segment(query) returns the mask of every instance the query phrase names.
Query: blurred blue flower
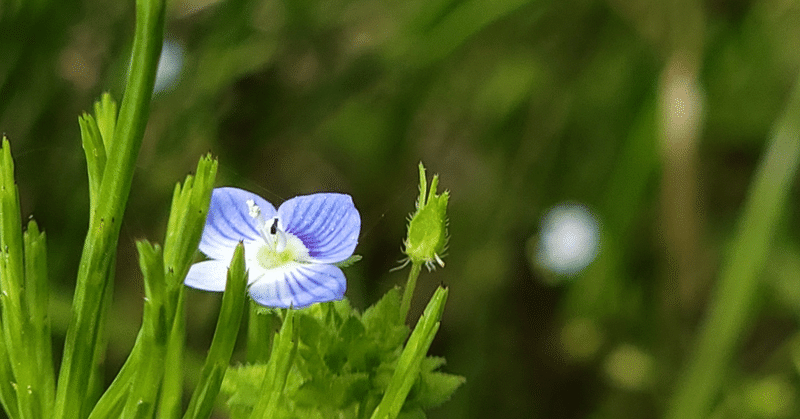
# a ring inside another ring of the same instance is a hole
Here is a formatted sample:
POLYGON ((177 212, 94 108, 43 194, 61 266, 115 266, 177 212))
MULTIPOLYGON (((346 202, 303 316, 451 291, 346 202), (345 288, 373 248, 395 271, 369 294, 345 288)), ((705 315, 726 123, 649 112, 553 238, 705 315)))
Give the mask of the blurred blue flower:
POLYGON ((551 209, 542 220, 538 249, 537 260, 540 265, 557 274, 570 276, 577 274, 592 262, 598 254, 600 246, 600 231, 598 222, 592 212, 582 205, 576 204, 560 204, 551 209))
POLYGON ((360 231, 360 216, 348 194, 322 193, 292 198, 284 202, 276 212, 273 205, 255 194, 236 188, 224 187, 213 191, 208 215, 199 248, 210 260, 193 264, 186 278, 185 285, 202 290, 219 292, 224 291, 228 266, 232 258, 235 247, 240 241, 244 243, 246 264, 249 272, 248 284, 250 296, 259 304, 270 307, 301 308, 315 303, 342 299, 346 288, 344 273, 334 264, 348 259, 355 249, 360 231))
POLYGON ((184 55, 185 55, 183 45, 175 41, 169 40, 165 40, 162 45, 162 49, 157 68, 156 78, 154 84, 154 93, 159 93, 168 90, 176 86, 182 72, 184 55))

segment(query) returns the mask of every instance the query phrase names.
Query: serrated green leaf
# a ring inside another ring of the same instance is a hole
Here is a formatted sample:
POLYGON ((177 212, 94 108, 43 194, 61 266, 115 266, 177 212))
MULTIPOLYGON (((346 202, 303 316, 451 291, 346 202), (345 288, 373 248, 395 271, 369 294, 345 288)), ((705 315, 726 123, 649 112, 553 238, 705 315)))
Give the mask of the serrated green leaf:
POLYGON ((305 315, 302 313, 297 313, 296 319, 298 336, 301 341, 314 348, 317 348, 324 345, 325 341, 332 335, 330 329, 326 329, 324 325, 317 319, 309 315, 305 315))
MULTIPOLYGON (((297 342, 297 347, 279 403, 272 409, 270 418, 323 419, 334 417, 344 419, 359 419, 376 408, 395 375, 405 339, 409 332, 408 327, 399 320, 400 300, 399 289, 392 289, 378 302, 361 315, 351 307, 347 300, 321 304, 293 311, 297 342)), ((425 348, 416 348, 421 355, 416 373, 407 377, 414 386, 398 417, 419 418, 424 416, 424 407, 437 405, 447 399, 464 379, 435 371, 445 363, 442 357, 424 357, 425 348)), ((226 376, 221 390, 227 397, 227 403, 232 419, 251 417, 256 401, 263 397, 264 391, 259 385, 264 376, 274 374, 262 364, 234 368, 226 376)), ((441 315, 440 308, 428 312, 431 323, 441 315)), ((440 294, 437 299, 441 305, 444 296, 440 294)), ((416 347, 422 342, 409 342, 416 347)))
POLYGON ((340 340, 347 341, 355 341, 359 340, 363 336, 366 331, 364 326, 360 320, 356 316, 351 316, 346 319, 344 323, 340 329, 338 334, 340 340))
POLYGON ((367 330, 372 330, 381 328, 387 324, 396 324, 400 314, 400 307, 401 303, 400 296, 400 292, 398 287, 394 287, 387 292, 379 301, 367 309, 361 317, 364 325, 367 330))
POLYGON ((398 414, 397 419, 426 419, 426 416, 423 410, 419 408, 415 408, 402 411, 398 414))
POLYGON ((228 396, 227 403, 232 410, 236 407, 252 410, 253 406, 260 396, 260 384, 267 372, 267 364, 254 364, 252 365, 245 365, 229 368, 224 377, 221 388, 221 392, 228 396))
POLYGON ((409 328, 402 322, 400 293, 399 288, 395 287, 387 292, 378 302, 366 310, 361 319, 368 335, 388 354, 389 352, 399 348, 408 336, 410 332, 409 328))
POLYGON ((352 373, 327 378, 313 379, 305 382, 298 390, 291 399, 299 405, 306 407, 323 407, 333 410, 342 410, 347 408, 361 400, 365 397, 370 388, 369 376, 365 373, 352 373))
POLYGON ((460 376, 439 372, 428 372, 421 375, 415 386, 416 388, 412 390, 413 396, 413 403, 418 405, 423 409, 428 409, 437 407, 449 400, 455 390, 465 382, 465 378, 460 376))
POLYGON ((439 357, 429 356, 422 360, 420 369, 422 373, 428 372, 432 372, 446 364, 445 358, 439 357))

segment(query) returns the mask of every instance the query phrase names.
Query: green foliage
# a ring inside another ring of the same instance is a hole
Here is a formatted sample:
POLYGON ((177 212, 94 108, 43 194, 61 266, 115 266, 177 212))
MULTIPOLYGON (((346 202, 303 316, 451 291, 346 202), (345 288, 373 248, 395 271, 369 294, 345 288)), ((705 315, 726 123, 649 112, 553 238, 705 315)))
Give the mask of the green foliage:
MULTIPOLYGON (((355 196, 365 224, 357 249, 367 262, 348 270, 348 297, 360 309, 379 299, 379 291, 399 281, 387 268, 395 262, 403 220, 413 198, 408 168, 422 160, 457 192, 449 202, 452 253, 434 280, 453 286, 437 355, 447 356, 448 368, 468 377, 471 388, 429 416, 438 418, 531 417, 585 418, 661 417, 674 405, 676 417, 691 416, 686 410, 749 412, 748 386, 766 375, 788 375, 789 393, 798 394, 796 350, 798 315, 798 196, 789 148, 768 158, 783 163, 756 170, 782 116, 800 61, 796 2, 708 2, 464 0, 191 1, 169 2, 165 12, 168 37, 185 46, 184 71, 172 91, 156 94, 120 238, 102 249, 119 249, 119 259, 110 261, 118 280, 101 295, 114 296, 113 308, 96 317, 99 336, 79 335, 97 346, 102 366, 86 386, 73 387, 94 401, 104 382, 125 361, 140 319, 142 276, 136 263, 134 242, 144 237, 161 242, 168 269, 164 206, 175 183, 208 149, 221 156, 220 185, 240 184, 276 197, 341 188, 355 196), (531 259, 525 243, 537 243, 542 212, 563 201, 584 204, 601 224, 601 250, 593 264, 570 280, 554 282, 531 259), (666 87, 674 69, 697 86, 703 112, 685 155, 674 157, 664 142, 666 87), (621 344, 634 347, 651 361, 653 373, 636 388, 617 385, 607 368, 621 344)), ((93 215, 108 195, 98 199, 105 164, 89 163, 89 189, 73 122, 77 110, 86 108, 98 129, 81 117, 83 136, 108 155, 116 129, 103 126, 102 120, 116 122, 117 108, 106 118, 90 102, 104 90, 121 99, 128 72, 132 21, 134 1, 0 0, 0 130, 11 139, 19 188, 22 230, 30 213, 48 233, 49 305, 55 348, 61 348, 73 311, 72 292, 87 223, 85 194, 93 215)), ((168 303, 179 314, 170 333, 157 417, 179 417, 199 378, 217 315, 215 297, 180 290, 168 303)), ((278 313, 250 316, 246 354, 234 351, 234 361, 267 364, 278 313)), ((1 380, 0 399, 11 417, 19 417, 18 389, 1 380)), ((416 315, 426 303, 407 285, 399 316, 416 315)), ((9 357, 13 344, 0 347, 0 377, 16 378, 9 357)), ((120 376, 132 378, 141 365, 131 360, 120 376)), ((124 381, 119 412, 128 400, 130 381, 124 381)), ((24 295, 21 311, 36 309, 24 295)), ((23 252, 27 290, 28 249, 23 252)), ((180 271, 166 281, 180 284, 180 271)), ((798 416, 796 404, 783 417, 798 416)))
POLYGON ((98 115, 107 134, 114 125, 113 139, 103 138, 103 131, 86 117, 81 131, 90 137, 82 139, 89 167, 90 185, 94 184, 94 198, 91 203, 90 224, 84 245, 74 298, 73 312, 67 332, 55 401, 54 417, 75 419, 87 416, 98 395, 89 386, 97 381, 99 360, 104 350, 102 335, 111 295, 118 238, 132 180, 135 164, 144 134, 155 77, 155 70, 162 43, 165 2, 161 0, 138 0, 137 5, 137 31, 132 52, 130 74, 117 121, 112 124, 107 120, 113 116, 112 106, 98 105, 98 115), (101 146, 98 140, 102 140, 103 149, 107 149, 105 166, 101 168, 101 146))
POLYGON ((213 340, 202 371, 200 380, 192 396, 184 418, 188 419, 207 418, 211 413, 224 376, 229 364, 240 325, 246 297, 247 274, 244 256, 244 247, 241 242, 236 248, 230 266, 222 304, 213 340))
MULTIPOLYGON (((439 327, 439 322, 447 296, 447 289, 439 287, 420 318, 405 347, 399 357, 393 371, 392 377, 380 402, 371 416, 372 419, 391 419, 396 418, 402 409, 407 408, 406 401, 409 392, 418 379, 421 369, 421 365, 439 327)), ((432 393, 440 393, 448 389, 444 388, 434 387, 432 393)), ((428 384, 443 384, 440 382, 428 381, 428 384)), ((422 394, 423 399, 428 394, 422 394)), ((435 401, 436 396, 430 397, 435 401)))
POLYGON ((6 378, 0 386, 0 401, 8 413, 20 418, 35 418, 49 415, 52 411, 51 402, 54 390, 54 373, 51 358, 50 326, 47 311, 48 292, 44 234, 39 232, 37 224, 31 221, 24 236, 21 227, 21 219, 18 190, 14 178, 14 165, 8 140, 4 136, 0 148, 0 229, 0 284, 2 290, 2 303, 0 307, 2 315, 2 337, 0 341, 0 374, 6 378))
POLYGON ((738 229, 720 274, 718 286, 705 324, 698 337, 697 348, 684 373, 667 412, 667 419, 693 418, 706 416, 712 409, 713 400, 724 382, 724 373, 733 356, 732 352, 750 315, 749 311, 757 296, 758 276, 764 269, 770 248, 786 205, 791 183, 796 176, 800 156, 800 79, 798 77, 784 116, 777 121, 769 146, 753 181, 744 210, 740 216, 738 229))
MULTIPOLYGON (((395 376, 402 370, 406 374, 401 381, 409 387, 414 386, 407 401, 403 394, 399 404, 407 411, 419 411, 435 407, 446 401, 462 382, 464 378, 436 371, 443 365, 443 358, 424 357, 431 342, 419 340, 432 339, 440 312, 426 312, 416 329, 421 329, 404 345, 409 330, 400 317, 400 292, 394 287, 362 314, 352 308, 346 300, 320 304, 292 312, 296 327, 297 351, 290 368, 281 402, 269 418, 368 418, 397 380, 395 376), (414 354, 415 367, 407 368, 409 347, 414 354)), ((227 402, 232 418, 262 417, 251 414, 255 403, 264 393, 258 381, 269 371, 265 364, 250 364, 229 369, 224 381, 222 391, 227 397, 227 402)), ((436 307, 442 309, 446 293, 440 293, 436 307)))
MULTIPOLYGON (((78 119, 88 174, 89 218, 57 385, 53 366, 45 237, 32 219, 23 235, 20 203, 9 144, 5 136, 0 147, 0 330, 0 403, 11 419, 64 418, 177 418, 181 416, 186 348, 186 298, 183 281, 195 257, 205 223, 218 163, 208 154, 198 161, 196 172, 174 187, 163 247, 146 240, 135 241, 144 292, 141 326, 129 355, 108 388, 104 388, 102 362, 106 355, 105 333, 111 305, 120 233, 149 113, 166 12, 165 0, 137 0, 135 33, 123 99, 119 108, 109 92, 94 104, 94 114, 84 113, 78 119)), ((213 338, 183 418, 190 419, 208 418, 213 412, 221 386, 229 395, 229 405, 235 417, 369 417, 424 417, 424 411, 445 402, 464 379, 437 371, 444 363, 442 358, 425 358, 439 325, 448 291, 439 287, 410 337, 404 321, 414 286, 406 288, 402 302, 396 288, 362 314, 352 308, 347 300, 315 305, 301 311, 289 310, 264 315, 264 310, 251 307, 247 347, 252 365, 228 371, 239 333, 247 292, 248 279, 242 242, 234 252, 213 338), (282 327, 269 345, 268 331, 273 315, 282 317, 282 327)), ((437 253, 444 248, 447 195, 436 195, 436 176, 426 199, 424 185, 418 206, 425 220, 411 223, 418 229, 432 228, 437 253), (432 226, 427 207, 434 207, 442 226, 432 226)), ((356 254, 338 265, 347 268, 362 258, 356 254)), ((410 278, 417 279, 420 263, 414 259, 410 278)), ((244 48, 233 53, 243 61, 252 49, 244 48)), ((11 16, 15 18, 25 10, 16 3, 11 16)), ((423 235, 427 244, 432 241, 420 230, 409 237, 423 235)), ((3 19, 7 10, 0 7, 0 27, 3 19)), ((0 64, 0 77, 7 68, 0 64)))

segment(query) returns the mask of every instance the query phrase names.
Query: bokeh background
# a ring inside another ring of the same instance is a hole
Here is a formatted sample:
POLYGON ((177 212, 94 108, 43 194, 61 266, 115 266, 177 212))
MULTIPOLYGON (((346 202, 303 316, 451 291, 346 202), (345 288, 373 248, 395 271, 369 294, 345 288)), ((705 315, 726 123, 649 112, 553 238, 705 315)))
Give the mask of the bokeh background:
MULTIPOLYGON (((207 151, 220 158, 218 184, 248 188, 276 204, 295 195, 327 190, 351 193, 362 216, 361 263, 347 270, 349 299, 362 310, 405 279, 405 272, 390 272, 398 263, 407 214, 414 209, 418 161, 441 176, 440 186, 450 190, 450 244, 445 268, 421 276, 411 317, 416 317, 438 283, 450 286, 450 297, 432 354, 448 357, 445 369, 468 380, 448 404, 429 413, 431 418, 654 418, 663 416, 693 349, 759 162, 794 88, 800 63, 800 2, 789 0, 723 0, 654 2, 642 0, 285 0, 171 0, 161 73, 123 227, 106 365, 110 377, 122 363, 139 327, 143 292, 133 241, 144 238, 162 242, 172 189, 207 151)), ((33 215, 48 234, 54 328, 59 346, 65 332, 79 255, 88 220, 88 190, 77 119, 106 90, 121 100, 133 28, 133 1, 0 0, 0 128, 11 140, 24 216, 33 215)), ((710 413, 715 418, 784 418, 797 417, 800 362, 800 250, 797 187, 791 186, 764 266, 758 267, 755 290, 710 413)), ((208 346, 221 296, 190 292, 189 342, 198 365, 208 346)))

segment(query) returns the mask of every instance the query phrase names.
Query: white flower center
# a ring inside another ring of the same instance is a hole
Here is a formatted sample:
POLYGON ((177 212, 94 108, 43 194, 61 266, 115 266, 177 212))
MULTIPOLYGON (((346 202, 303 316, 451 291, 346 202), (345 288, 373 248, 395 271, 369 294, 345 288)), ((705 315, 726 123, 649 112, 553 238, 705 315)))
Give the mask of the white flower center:
POLYGON ((258 230, 264 242, 257 244, 257 248, 255 256, 255 260, 261 268, 266 269, 280 268, 293 263, 304 263, 309 261, 309 251, 299 238, 290 233, 286 232, 280 221, 277 217, 267 220, 263 218, 260 208, 255 204, 253 200, 248 200, 249 215, 258 221, 258 230))

